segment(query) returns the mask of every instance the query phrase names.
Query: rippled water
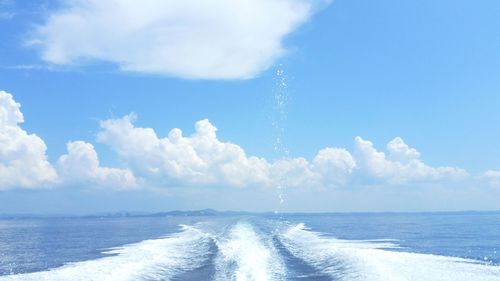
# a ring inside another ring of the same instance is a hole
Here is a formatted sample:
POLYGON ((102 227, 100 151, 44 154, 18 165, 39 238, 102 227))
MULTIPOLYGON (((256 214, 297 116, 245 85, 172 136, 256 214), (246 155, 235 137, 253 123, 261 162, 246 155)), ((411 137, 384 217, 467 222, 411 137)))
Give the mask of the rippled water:
POLYGON ((427 280, 468 280, 500 280, 500 256, 497 252, 500 242, 500 213, 437 213, 433 214, 333 214, 311 215, 281 215, 279 219, 271 216, 141 217, 107 218, 82 218, 8 219, 0 220, 0 281, 7 280, 353 280, 427 280))

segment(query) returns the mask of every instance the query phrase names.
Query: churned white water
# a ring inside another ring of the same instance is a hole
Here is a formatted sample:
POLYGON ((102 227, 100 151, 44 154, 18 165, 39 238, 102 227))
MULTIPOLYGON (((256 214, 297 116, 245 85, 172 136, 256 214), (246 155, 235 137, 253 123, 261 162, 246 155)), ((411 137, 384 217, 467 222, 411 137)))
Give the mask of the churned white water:
POLYGON ((110 256, 92 260, 67 264, 67 265, 45 271, 32 273, 14 275, 0 276, 0 281, 17 281, 21 280, 46 281, 68 281, 72 280, 93 281, 106 281, 159 280, 167 280, 179 272, 196 268, 206 259, 208 254, 210 237, 196 228, 188 226, 182 226, 182 231, 169 237, 148 240, 112 249, 106 252, 110 256))
POLYGON ((397 240, 350 240, 340 239, 308 229, 304 224, 292 224, 281 221, 253 219, 251 220, 230 218, 209 224, 196 224, 196 226, 182 226, 180 231, 171 235, 114 248, 104 252, 107 256, 91 260, 69 263, 62 266, 37 272, 6 275, 0 276, 0 281, 60 281, 65 280, 90 281, 172 280, 261 281, 294 280, 311 280, 319 276, 324 280, 357 281, 500 281, 500 266, 463 258, 409 252, 404 248, 400 248, 397 240))
POLYGON ((396 251, 388 250, 397 247, 392 241, 355 241, 343 240, 327 237, 319 233, 308 230, 303 224, 299 224, 284 231, 281 237, 282 242, 292 254, 304 260, 319 270, 328 274, 335 280, 356 281, 438 281, 500 281, 500 267, 461 258, 396 251))
POLYGON ((273 246, 271 241, 264 236, 257 233, 252 225, 244 222, 239 222, 229 232, 228 237, 218 240, 219 255, 216 263, 217 272, 215 280, 260 281, 264 281, 285 280, 286 274, 284 264, 276 250, 273 246))

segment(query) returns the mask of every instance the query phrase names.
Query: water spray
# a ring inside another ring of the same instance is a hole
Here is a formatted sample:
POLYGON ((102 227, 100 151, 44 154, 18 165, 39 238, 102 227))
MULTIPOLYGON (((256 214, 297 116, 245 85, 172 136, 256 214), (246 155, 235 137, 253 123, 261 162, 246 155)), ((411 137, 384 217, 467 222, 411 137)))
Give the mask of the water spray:
MULTIPOLYGON (((273 109, 275 113, 273 116, 272 124, 275 134, 275 138, 273 146, 275 152, 278 156, 278 158, 283 159, 289 158, 289 149, 285 143, 284 139, 285 135, 285 125, 288 116, 287 107, 289 102, 287 76, 284 71, 282 65, 279 65, 274 77, 273 102, 273 109)), ((281 174, 280 177, 276 179, 276 188, 278 195, 277 194, 280 206, 285 203, 286 182, 283 176, 281 174)), ((277 209, 274 213, 278 213, 277 209)))

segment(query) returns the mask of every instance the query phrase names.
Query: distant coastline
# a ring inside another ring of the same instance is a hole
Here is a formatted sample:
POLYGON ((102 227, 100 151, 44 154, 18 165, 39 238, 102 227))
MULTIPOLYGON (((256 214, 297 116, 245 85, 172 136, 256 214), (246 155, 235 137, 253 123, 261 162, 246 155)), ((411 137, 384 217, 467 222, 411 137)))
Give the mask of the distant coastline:
POLYGON ((458 214, 477 214, 500 213, 500 210, 475 210, 453 211, 375 211, 371 212, 367 211, 354 212, 272 212, 274 211, 262 212, 234 211, 221 211, 213 209, 202 209, 198 210, 176 210, 160 212, 136 212, 130 211, 104 212, 84 214, 46 214, 26 213, 0 214, 0 219, 47 218, 111 218, 134 217, 166 217, 179 216, 183 217, 218 216, 242 216, 246 215, 251 216, 270 216, 274 217, 279 216, 298 216, 305 215, 309 216, 336 215, 357 215, 362 214, 381 215, 428 214, 451 214, 449 215, 458 214))

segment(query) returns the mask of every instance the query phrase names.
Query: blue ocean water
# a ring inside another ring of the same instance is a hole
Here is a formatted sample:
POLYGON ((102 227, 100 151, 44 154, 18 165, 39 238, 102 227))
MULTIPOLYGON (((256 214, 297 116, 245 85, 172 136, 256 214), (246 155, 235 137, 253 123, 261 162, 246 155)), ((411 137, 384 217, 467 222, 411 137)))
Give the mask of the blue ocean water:
POLYGON ((480 281, 485 280, 500 281, 500 212, 471 212, 467 213, 396 213, 245 215, 126 217, 13 218, 0 220, 0 280, 229 280, 344 280, 397 281, 401 280, 436 281, 480 281))

